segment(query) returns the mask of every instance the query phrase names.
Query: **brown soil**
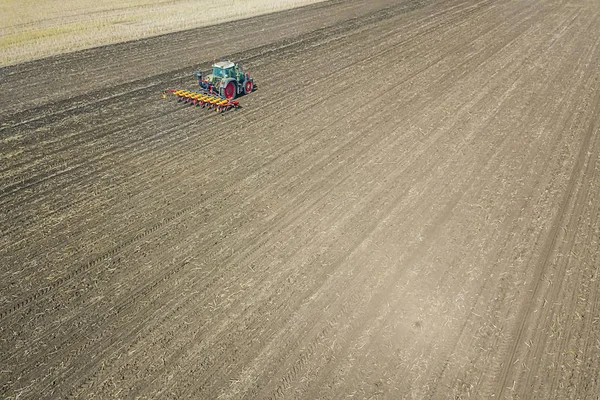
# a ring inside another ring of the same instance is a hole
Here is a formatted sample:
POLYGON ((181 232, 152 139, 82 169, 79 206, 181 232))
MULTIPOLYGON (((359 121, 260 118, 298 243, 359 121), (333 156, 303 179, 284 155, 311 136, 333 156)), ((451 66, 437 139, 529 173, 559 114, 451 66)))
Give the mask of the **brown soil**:
POLYGON ((425 0, 333 1, 302 9, 46 59, 0 70, 0 265, 0 398, 318 399, 467 399, 595 399, 600 391, 600 4, 595 1, 425 0), (240 99, 244 109, 222 115, 160 98, 166 87, 195 87, 193 69, 223 55, 241 61, 255 77, 259 90, 240 99))

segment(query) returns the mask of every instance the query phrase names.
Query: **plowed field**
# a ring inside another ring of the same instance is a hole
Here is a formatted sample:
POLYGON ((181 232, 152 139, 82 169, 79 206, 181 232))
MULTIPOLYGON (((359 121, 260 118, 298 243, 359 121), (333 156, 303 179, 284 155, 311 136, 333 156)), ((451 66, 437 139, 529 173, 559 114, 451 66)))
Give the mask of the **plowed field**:
POLYGON ((423 0, 336 1, 241 21, 49 58, 0 70, 0 398, 335 399, 596 399, 600 393, 600 7, 597 1, 423 0), (221 114, 161 99, 164 88, 194 87, 194 69, 224 55, 241 62, 255 78, 259 90, 240 99, 243 110, 221 114))

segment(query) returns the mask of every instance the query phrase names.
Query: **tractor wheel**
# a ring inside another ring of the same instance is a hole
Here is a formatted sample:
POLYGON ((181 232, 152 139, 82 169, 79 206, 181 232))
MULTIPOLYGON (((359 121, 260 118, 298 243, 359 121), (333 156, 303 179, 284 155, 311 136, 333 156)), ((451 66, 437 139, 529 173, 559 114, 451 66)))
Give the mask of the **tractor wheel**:
POLYGON ((226 99, 230 100, 234 99, 236 94, 236 90, 235 83, 232 81, 230 81, 226 86, 224 90, 224 95, 226 99))
POLYGON ((251 81, 247 81, 244 86, 244 93, 247 94, 252 92, 253 90, 253 82, 251 81))

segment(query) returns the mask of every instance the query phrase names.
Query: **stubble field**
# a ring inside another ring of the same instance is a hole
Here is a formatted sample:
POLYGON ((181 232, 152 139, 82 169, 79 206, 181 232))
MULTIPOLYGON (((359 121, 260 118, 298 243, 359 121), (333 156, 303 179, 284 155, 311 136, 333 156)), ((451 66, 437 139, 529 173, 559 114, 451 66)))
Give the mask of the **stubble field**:
POLYGON ((482 0, 424 1, 329 1, 301 9, 70 54, 0 69, 0 264, 0 397, 4 398, 381 399, 596 399, 600 391, 600 26, 600 5, 595 2, 482 0), (257 91, 240 99, 244 109, 222 115, 161 99, 162 89, 194 86, 194 67, 208 67, 215 54, 241 61, 260 85, 257 91))
POLYGON ((123 0, 95 0, 91 2, 87 0, 3 0, 0 4, 0 67, 16 64, 54 55, 144 38, 195 28, 220 24, 229 21, 252 17, 316 3, 324 0, 123 0))

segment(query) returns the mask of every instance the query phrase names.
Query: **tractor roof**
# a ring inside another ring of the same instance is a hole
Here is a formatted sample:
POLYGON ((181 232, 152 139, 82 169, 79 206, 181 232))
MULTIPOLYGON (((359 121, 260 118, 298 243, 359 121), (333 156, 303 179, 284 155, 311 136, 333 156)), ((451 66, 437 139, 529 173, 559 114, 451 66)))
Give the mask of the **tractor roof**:
POLYGON ((213 67, 221 68, 222 69, 226 69, 234 67, 234 63, 229 61, 222 61, 214 64, 213 63, 213 67))

